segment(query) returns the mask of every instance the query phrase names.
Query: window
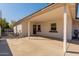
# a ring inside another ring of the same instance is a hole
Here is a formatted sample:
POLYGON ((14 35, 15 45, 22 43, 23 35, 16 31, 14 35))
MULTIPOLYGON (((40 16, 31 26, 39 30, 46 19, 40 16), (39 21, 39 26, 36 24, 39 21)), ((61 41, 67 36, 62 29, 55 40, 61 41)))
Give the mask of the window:
POLYGON ((38 32, 41 32, 41 25, 38 25, 38 32))
POLYGON ((56 23, 52 23, 51 26, 51 31, 49 32, 57 32, 56 29, 56 23))
POLYGON ((79 4, 76 4, 76 19, 79 19, 79 4))

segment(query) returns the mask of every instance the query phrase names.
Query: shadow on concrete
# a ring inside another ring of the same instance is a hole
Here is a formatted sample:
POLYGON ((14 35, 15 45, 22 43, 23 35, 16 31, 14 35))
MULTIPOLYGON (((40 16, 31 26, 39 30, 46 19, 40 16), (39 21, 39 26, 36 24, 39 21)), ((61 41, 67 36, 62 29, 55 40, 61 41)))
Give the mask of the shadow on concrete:
POLYGON ((79 45, 79 40, 73 40, 75 39, 68 41, 68 43, 73 44, 79 45))
POLYGON ((67 53, 79 54, 79 52, 71 51, 67 51, 67 53))
POLYGON ((52 37, 43 36, 35 35, 36 36, 32 35, 31 37, 38 37, 35 39, 32 38, 31 40, 47 40, 45 39, 53 40, 62 41, 63 43, 63 39, 56 38, 52 37), (39 38, 40 37, 42 38, 39 38))
MULTIPOLYGON (((79 40, 77 39, 73 39, 67 42, 69 43, 67 50, 67 53, 78 54, 79 54, 79 51, 75 51, 69 50, 69 48, 71 45, 72 44, 79 45, 79 40)), ((72 46, 75 50, 78 48, 75 48, 72 46)))
POLYGON ((0 40, 0 56, 12 56, 12 54, 7 42, 7 40, 0 40))

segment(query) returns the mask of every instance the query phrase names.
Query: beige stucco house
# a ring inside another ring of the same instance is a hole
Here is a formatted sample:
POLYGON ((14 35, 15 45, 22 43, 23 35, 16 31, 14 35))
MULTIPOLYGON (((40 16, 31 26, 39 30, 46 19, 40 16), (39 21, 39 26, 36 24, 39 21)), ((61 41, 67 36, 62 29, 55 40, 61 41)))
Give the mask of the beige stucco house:
POLYGON ((16 23, 14 27, 14 33, 17 34, 24 36, 26 36, 30 37, 32 35, 37 35, 51 37, 56 38, 63 39, 64 45, 63 43, 64 53, 65 53, 67 49, 67 45, 66 47, 67 43, 67 40, 72 40, 74 35, 74 31, 75 29, 79 31, 79 18, 77 18, 77 15, 78 11, 77 13, 78 9, 77 11, 78 7, 77 6, 79 5, 74 3, 70 4, 61 4, 55 3, 57 4, 50 4, 46 7, 41 10, 36 12, 33 14, 22 19, 17 22, 16 23))
POLYGON ((14 27, 14 33, 18 34, 22 36, 38 35, 42 36, 51 37, 63 39, 63 24, 64 10, 64 4, 48 4, 48 6, 44 8, 43 9, 36 12, 31 15, 30 15, 26 17, 25 17, 17 22, 16 23, 14 27))

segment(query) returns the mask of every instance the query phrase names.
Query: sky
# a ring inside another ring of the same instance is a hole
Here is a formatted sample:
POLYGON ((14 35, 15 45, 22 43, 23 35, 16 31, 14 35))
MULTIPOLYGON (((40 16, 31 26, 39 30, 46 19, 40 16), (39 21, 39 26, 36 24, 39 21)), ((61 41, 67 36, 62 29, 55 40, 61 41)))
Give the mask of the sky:
POLYGON ((17 21, 23 18, 24 17, 29 15, 47 6, 47 4, 45 3, 0 3, 0 12, 1 10, 0 14, 0 16, 2 12, 2 18, 5 18, 7 20, 5 21, 11 22, 12 20, 17 21))

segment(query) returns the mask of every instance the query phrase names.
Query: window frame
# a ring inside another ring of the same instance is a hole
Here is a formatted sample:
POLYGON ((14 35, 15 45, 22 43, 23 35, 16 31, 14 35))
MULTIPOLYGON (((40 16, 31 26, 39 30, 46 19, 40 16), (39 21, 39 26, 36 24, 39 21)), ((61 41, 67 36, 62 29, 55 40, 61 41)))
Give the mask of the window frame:
POLYGON ((42 25, 38 25, 37 31, 40 32, 41 32, 41 26, 42 25), (40 31, 39 29, 40 28, 40 31), (40 26, 40 27, 39 27, 39 26, 40 26))
POLYGON ((57 24, 55 23, 51 23, 50 27, 50 31, 48 32, 57 32, 57 24), (52 24, 55 24, 55 30, 52 30, 52 24))

